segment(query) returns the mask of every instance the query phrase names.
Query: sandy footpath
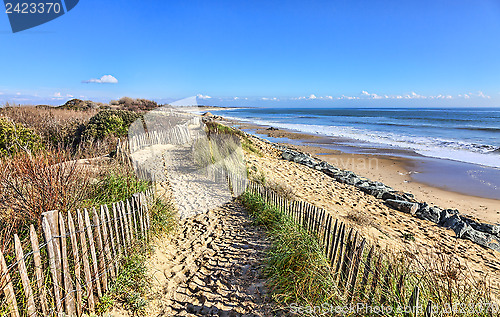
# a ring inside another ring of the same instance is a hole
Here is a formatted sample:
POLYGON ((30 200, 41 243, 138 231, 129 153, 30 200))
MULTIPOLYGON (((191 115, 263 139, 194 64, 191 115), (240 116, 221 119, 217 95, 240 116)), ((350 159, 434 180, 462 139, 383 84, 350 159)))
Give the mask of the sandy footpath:
POLYGON ((237 202, 233 201, 219 208, 180 221, 178 231, 166 240, 158 242, 149 266, 153 275, 153 286, 148 297, 150 301, 146 315, 155 316, 273 316, 273 307, 261 273, 265 250, 270 246, 262 229, 253 225, 245 210, 237 202))

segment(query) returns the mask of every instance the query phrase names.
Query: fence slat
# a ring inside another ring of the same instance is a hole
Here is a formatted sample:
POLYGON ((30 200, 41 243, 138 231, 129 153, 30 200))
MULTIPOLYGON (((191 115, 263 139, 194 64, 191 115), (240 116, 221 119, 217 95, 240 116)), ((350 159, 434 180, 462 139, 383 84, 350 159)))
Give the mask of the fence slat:
POLYGON ((365 237, 363 239, 360 246, 356 253, 354 265, 353 263, 353 271, 351 279, 351 283, 349 293, 349 303, 351 302, 354 296, 354 294, 356 283, 358 279, 358 274, 361 261, 366 242, 366 241, 365 237))
POLYGON ((54 251, 57 279, 59 281, 62 283, 63 279, 62 274, 62 267, 60 249, 60 238, 55 237, 60 235, 58 223, 58 211, 53 210, 46 212, 42 213, 42 217, 44 217, 47 219, 51 232, 53 239, 53 243, 52 241, 54 251))
POLYGON ((133 235, 136 239, 138 236, 138 229, 136 215, 136 208, 134 208, 134 200, 132 196, 129 203, 129 199, 127 202, 127 205, 130 210, 132 216, 133 228, 133 235))
POLYGON ((38 295, 39 301, 41 305, 43 315, 46 316, 49 314, 49 311, 47 303, 47 294, 46 289, 44 283, 45 282, 44 277, 43 270, 40 253, 39 245, 38 236, 35 229, 33 223, 30 226, 30 237, 33 254, 34 262, 34 266, 36 279, 36 283, 38 291, 38 295))
POLYGON ((360 285, 360 294, 364 296, 365 294, 366 287, 368 282, 369 275, 371 272, 371 268, 372 258, 374 250, 374 249, 373 245, 370 249, 370 250, 367 257, 364 269, 362 281, 360 285))
POLYGON ((408 305, 410 309, 410 312, 408 312, 404 315, 408 317, 414 316, 416 317, 417 314, 416 311, 419 300, 420 291, 418 286, 416 286, 413 291, 408 302, 408 305))
POLYGON ((85 223, 87 231, 87 238, 88 238, 91 257, 94 276, 94 281, 96 285, 97 290, 98 298, 102 298, 102 292, 100 280, 99 273, 97 258, 94 239, 92 230, 92 226, 90 220, 88 211, 85 207, 84 211, 84 215, 85 223))
POLYGON ((127 198, 126 203, 127 204, 123 207, 126 207, 127 218, 129 223, 129 228, 132 241, 136 236, 134 232, 134 227, 133 214, 129 200, 127 198))
POLYGON ((59 275, 57 272, 56 258, 55 256, 54 245, 50 226, 46 216, 44 216, 42 222, 42 227, 44 232, 47 245, 47 249, 49 257, 49 264, 52 277, 52 281, 54 292, 54 297, 56 304, 56 312, 60 314, 62 313, 61 293, 60 286, 59 275))
POLYGON ((354 231, 354 229, 351 229, 347 240, 347 244, 344 258, 339 281, 339 285, 344 291, 348 280, 349 280, 349 276, 351 269, 351 265, 353 256, 357 241, 358 235, 357 231, 353 239, 352 238, 352 234, 354 231))
POLYGON ((81 316, 83 312, 83 301, 82 297, 81 276, 81 266, 80 259, 78 251, 78 244, 76 234, 75 224, 70 211, 68 211, 68 217, 67 215, 68 222, 68 226, 72 249, 73 258, 74 266, 75 282, 76 298, 76 310, 77 316, 81 316))
POLYGON ((129 247, 131 244, 130 234, 129 230, 129 226, 125 208, 124 209, 124 205, 123 201, 121 201, 117 204, 119 204, 119 208, 121 216, 122 222, 122 230, 124 233, 126 242, 126 246, 129 247))
MULTIPOLYGON (((345 231, 346 226, 344 223, 343 227, 343 231, 342 229, 340 240, 339 238, 339 252, 337 264, 335 270, 335 274, 338 274, 341 267, 342 262, 343 258, 342 256, 344 251, 343 252, 344 248, 345 241, 344 243, 345 231)), ((350 238, 352 233, 352 229, 351 227, 350 232, 347 240, 348 242, 350 238)))
POLYGON ((95 207, 92 210, 92 216, 95 228, 95 234, 97 246, 98 255, 99 263, 99 269, 101 277, 102 288, 104 293, 108 291, 108 284, 107 271, 104 251, 104 247, 102 237, 100 219, 95 207))
POLYGON ((108 234, 108 226, 109 222, 106 221, 105 212, 105 205, 101 205, 100 208, 101 223, 102 227, 103 244, 105 256, 108 264, 106 266, 106 271, 110 271, 111 278, 113 279, 116 277, 114 269, 112 269, 113 265, 113 263, 112 265, 113 259, 110 248, 111 240, 110 236, 108 234))
POLYGON ((22 249, 21 243, 17 234, 14 234, 14 239, 16 258, 18 269, 21 279, 24 291, 25 296, 27 301, 27 308, 28 316, 36 316, 36 311, 33 293, 30 283, 29 277, 28 277, 26 265, 24 259, 24 253, 22 249))
POLYGON ((104 205, 105 209, 106 219, 109 225, 109 232, 111 247, 113 261, 112 262, 115 269, 115 276, 118 276, 119 272, 118 267, 118 260, 117 255, 118 257, 117 249, 115 244, 117 243, 117 237, 115 238, 114 224, 114 220, 111 219, 109 210, 108 205, 104 205))
POLYGON ((67 246, 66 229, 64 224, 65 222, 63 214, 62 213, 58 215, 60 233, 61 237, 60 239, 61 245, 61 253, 63 274, 64 284, 64 292, 66 312, 69 316, 74 316, 75 312, 75 305, 74 290, 72 280, 70 275, 68 258, 67 255, 67 246))
POLYGON ((79 226, 79 231, 80 239, 82 250, 82 258, 84 267, 86 287, 85 286, 87 296, 88 308, 91 313, 93 313, 95 309, 95 304, 93 288, 92 283, 91 273, 89 261, 89 255, 87 246, 87 242, 84 223, 82 215, 80 211, 81 210, 77 210, 77 215, 79 226))
POLYGON ((121 247, 122 243, 121 236, 121 232, 119 228, 120 226, 119 213, 118 215, 116 203, 114 203, 112 204, 113 216, 113 223, 115 228, 116 238, 116 242, 118 255, 121 255, 121 247))
POLYGON ((391 277, 392 273, 392 266, 393 265, 389 264, 384 278, 384 283, 382 289, 381 298, 381 302, 382 304, 386 302, 388 298, 390 290, 391 277))
POLYGON ((10 314, 13 317, 19 317, 19 313, 16 299, 14 290, 11 279, 5 259, 0 248, 0 267, 1 271, 0 280, 0 286, 2 286, 5 297, 9 308, 10 314))
POLYGON ((381 268, 382 260, 382 256, 383 255, 379 254, 377 263, 374 269, 374 273, 372 278, 372 282, 370 296, 369 301, 370 305, 373 301, 376 295, 376 290, 379 280, 379 276, 381 268))
POLYGON ((429 300, 426 307, 424 317, 432 317, 433 314, 432 301, 429 300))

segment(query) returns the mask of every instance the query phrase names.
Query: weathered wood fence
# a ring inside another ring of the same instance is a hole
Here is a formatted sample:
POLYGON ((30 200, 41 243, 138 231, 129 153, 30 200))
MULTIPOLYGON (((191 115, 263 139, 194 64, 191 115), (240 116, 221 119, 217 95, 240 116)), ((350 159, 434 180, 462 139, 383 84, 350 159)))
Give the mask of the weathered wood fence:
MULTIPOLYGON (((193 138, 199 137, 196 131, 202 132, 203 124, 200 117, 187 114, 177 113, 178 114, 172 113, 178 116, 183 116, 186 118, 186 122, 167 128, 163 127, 155 128, 155 122, 150 122, 151 127, 148 127, 149 131, 143 131, 129 135, 128 142, 129 149, 132 153, 157 144, 165 144, 180 145, 188 143, 193 140, 193 138)), ((164 118, 159 117, 157 120, 168 120, 168 117, 164 118)), ((148 123, 146 120, 146 126, 148 123)))
POLYGON ((3 299, 0 294, 0 315, 21 316, 80 316, 84 313, 93 313, 100 299, 110 288, 121 270, 121 259, 130 252, 132 246, 141 239, 147 239, 150 226, 149 212, 154 202, 154 191, 151 187, 146 192, 134 194, 130 199, 88 210, 64 213, 56 211, 48 211, 43 214, 41 232, 37 232, 31 224, 27 240, 23 245, 18 235, 14 234, 14 243, 15 255, 3 254, 0 250, 0 288, 3 293, 3 299))
POLYGON ((296 223, 312 234, 316 236, 323 248, 324 253, 337 279, 337 284, 340 295, 346 299, 347 304, 351 304, 355 301, 368 305, 382 305, 397 302, 408 312, 405 316, 433 316, 434 307, 431 301, 424 304, 425 308, 419 305, 420 289, 418 285, 404 285, 407 281, 405 275, 384 258, 384 253, 373 246, 358 232, 354 228, 334 217, 325 210, 303 201, 290 201, 279 195, 273 190, 254 182, 250 182, 247 190, 252 193, 260 195, 268 203, 280 209, 296 223), (408 287, 413 292, 405 294, 408 287))

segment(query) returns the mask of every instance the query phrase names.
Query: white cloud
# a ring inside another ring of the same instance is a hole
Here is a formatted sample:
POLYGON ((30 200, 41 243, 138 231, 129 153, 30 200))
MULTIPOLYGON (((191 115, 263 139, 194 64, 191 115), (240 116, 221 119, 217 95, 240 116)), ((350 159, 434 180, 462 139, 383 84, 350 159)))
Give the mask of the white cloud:
POLYGON ((199 94, 198 93, 197 98, 204 99, 211 99, 212 97, 207 95, 199 94))
POLYGON ((478 91, 477 96, 485 99, 490 99, 491 97, 487 95, 485 95, 482 91, 478 91))
POLYGON ((84 83, 90 83, 107 84, 114 84, 118 83, 118 80, 114 77, 111 75, 105 75, 98 79, 92 78, 94 79, 92 79, 81 81, 84 83))
POLYGON ((55 94, 54 92, 53 98, 56 99, 62 99, 63 97, 61 93, 60 92, 56 92, 55 94))
POLYGON ((318 99, 317 98, 314 94, 312 94, 307 98, 312 100, 314 99, 318 99))
POLYGON ((271 97, 273 98, 267 97, 262 97, 261 100, 268 101, 278 101, 280 100, 276 97, 271 97))

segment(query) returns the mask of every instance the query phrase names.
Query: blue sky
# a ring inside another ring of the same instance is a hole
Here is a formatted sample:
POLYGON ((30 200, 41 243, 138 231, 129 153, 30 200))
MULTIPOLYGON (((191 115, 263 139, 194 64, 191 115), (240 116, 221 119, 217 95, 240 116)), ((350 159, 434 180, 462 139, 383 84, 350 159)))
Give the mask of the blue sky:
POLYGON ((198 94, 202 104, 287 106, 292 105, 347 106, 500 106, 500 0, 369 1, 353 0, 323 1, 165 1, 81 0, 73 10, 57 19, 33 29, 12 34, 6 13, 0 13, 0 102, 60 104, 73 97, 106 101, 124 96, 149 98, 161 101, 168 101, 198 94))

